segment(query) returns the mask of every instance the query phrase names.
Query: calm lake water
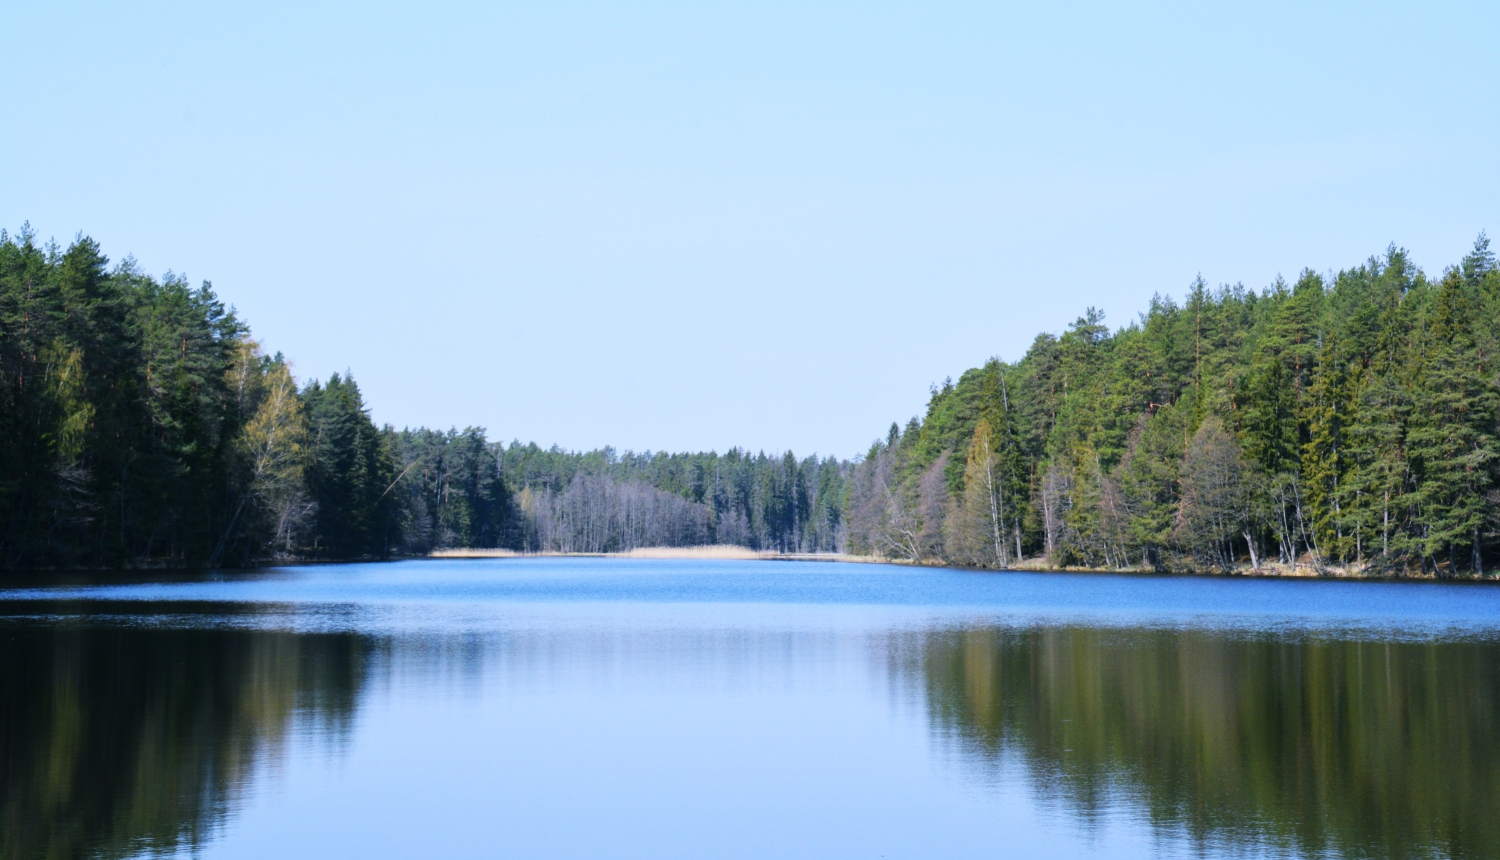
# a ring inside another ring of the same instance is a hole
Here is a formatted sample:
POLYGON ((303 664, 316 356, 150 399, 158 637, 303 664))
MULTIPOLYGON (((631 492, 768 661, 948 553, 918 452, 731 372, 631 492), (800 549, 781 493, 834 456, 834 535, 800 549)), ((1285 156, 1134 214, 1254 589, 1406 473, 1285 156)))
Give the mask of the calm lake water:
POLYGON ((240 857, 1216 857, 1500 857, 1500 588, 1489 586, 965 572, 832 563, 575 559, 434 561, 280 569, 239 575, 15 581, 0 597, 0 858, 173 856, 240 857))

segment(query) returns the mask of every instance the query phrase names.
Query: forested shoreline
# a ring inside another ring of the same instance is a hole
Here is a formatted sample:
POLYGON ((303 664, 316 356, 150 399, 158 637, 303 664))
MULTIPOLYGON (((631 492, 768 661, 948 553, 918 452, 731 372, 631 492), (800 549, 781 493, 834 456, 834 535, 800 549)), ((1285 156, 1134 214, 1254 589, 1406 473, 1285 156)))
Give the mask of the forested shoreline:
POLYGON ((375 426, 352 374, 299 384, 282 354, 268 355, 207 282, 193 288, 182 275, 147 276, 130 257, 112 267, 97 243, 81 235, 65 249, 23 228, 18 235, 0 235, 0 568, 222 567, 282 560, 345 560, 420 555, 442 548, 509 548, 524 551, 626 551, 644 546, 728 543, 783 552, 831 551, 842 548, 845 462, 783 453, 619 454, 610 449, 581 453, 489 441, 482 427, 443 431, 375 426))
POLYGON ((1500 552, 1500 381, 1493 359, 1500 342, 1500 274, 1483 233, 1470 254, 1434 280, 1394 247, 1356 268, 1253 290, 1195 282, 1181 304, 1158 295, 1138 320, 1112 332, 1092 308, 1059 336, 1044 334, 1013 364, 994 359, 933 390, 925 416, 896 426, 855 461, 777 453, 576 452, 489 440, 484 430, 376 427, 351 374, 299 384, 284 356, 267 354, 206 282, 193 288, 182 275, 148 276, 129 257, 112 267, 96 242, 81 236, 65 249, 23 229, 0 236, 0 568, 241 566, 274 561, 391 558, 454 548, 503 548, 526 552, 613 552, 653 546, 732 544, 781 553, 845 552, 911 562, 997 568, 1019 565, 1168 571, 1483 576, 1500 552))
POLYGON ((1310 270, 1260 291, 1195 282, 1181 304, 1157 295, 1139 319, 1112 333, 1092 308, 1059 336, 1041 334, 1017 362, 992 361, 934 389, 926 414, 876 441, 850 477, 849 542, 852 552, 978 567, 1006 567, 1028 557, 1050 566, 1163 571, 1485 576, 1500 550, 1499 378, 1495 359, 1500 343, 1500 274, 1483 233, 1469 255, 1433 280, 1395 246, 1359 267, 1324 276, 1310 270))

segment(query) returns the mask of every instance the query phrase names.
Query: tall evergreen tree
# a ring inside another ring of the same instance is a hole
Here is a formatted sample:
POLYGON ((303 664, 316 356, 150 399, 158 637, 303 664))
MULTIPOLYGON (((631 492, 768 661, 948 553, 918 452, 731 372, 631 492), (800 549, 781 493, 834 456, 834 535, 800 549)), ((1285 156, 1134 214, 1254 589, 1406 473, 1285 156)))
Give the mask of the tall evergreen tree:
POLYGON ((1482 532, 1485 526, 1487 494, 1492 485, 1492 472, 1499 449, 1496 436, 1497 396, 1493 365, 1481 354, 1475 330, 1477 309, 1471 289, 1458 270, 1451 270, 1438 286, 1426 340, 1420 385, 1416 388, 1408 445, 1416 480, 1412 503, 1421 511, 1421 551, 1425 558, 1447 557, 1450 573, 1456 568, 1458 548, 1468 548, 1472 570, 1482 572, 1482 532))
POLYGON ((326 385, 314 381, 303 390, 302 397, 309 424, 310 454, 308 481, 311 496, 317 507, 313 551, 322 557, 345 558, 388 555, 397 540, 394 502, 387 490, 397 476, 387 438, 377 430, 366 411, 359 389, 352 376, 332 375, 326 385))

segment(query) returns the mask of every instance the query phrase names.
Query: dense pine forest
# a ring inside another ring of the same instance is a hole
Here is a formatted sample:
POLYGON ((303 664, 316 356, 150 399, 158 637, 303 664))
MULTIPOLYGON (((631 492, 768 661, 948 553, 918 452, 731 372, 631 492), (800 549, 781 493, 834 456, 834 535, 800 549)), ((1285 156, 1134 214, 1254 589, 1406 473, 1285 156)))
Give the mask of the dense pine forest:
POLYGON ((112 268, 96 242, 81 236, 64 250, 54 243, 39 245, 29 228, 16 236, 0 233, 0 484, 0 563, 7 567, 105 567, 143 565, 234 565, 270 557, 342 558, 387 553, 397 544, 401 510, 383 491, 397 474, 389 439, 372 425, 353 380, 337 377, 299 389, 284 358, 264 354, 245 326, 215 295, 208 282, 196 288, 171 272, 159 280, 142 273, 130 258, 112 268))
POLYGON ((1423 273, 1396 247, 1358 267, 1325 276, 1306 270, 1291 284, 1279 280, 1263 291, 1194 283, 1181 303, 1157 296, 1138 320, 1112 332, 1092 309, 1057 336, 1042 334, 1016 363, 992 361, 934 389, 924 418, 889 428, 850 476, 849 545, 854 552, 984 567, 1006 567, 1031 556, 1054 566, 1198 571, 1339 572, 1483 575, 1500 549, 1497 349, 1500 345, 1500 275, 1483 233, 1469 255, 1434 279, 1423 273))
POLYGON ((484 430, 393 429, 374 425, 353 376, 340 374, 300 386, 282 355, 267 355, 207 282, 194 288, 182 276, 149 277, 130 258, 112 267, 96 242, 81 236, 65 249, 23 229, 0 236, 0 568, 235 566, 271 560, 382 558, 456 547, 599 552, 723 542, 780 551, 829 551, 842 546, 845 462, 731 451, 726 454, 618 454, 610 449, 583 454, 487 441, 484 430))
POLYGON ((442 431, 375 426, 351 374, 299 384, 282 355, 267 355, 206 282, 194 288, 182 276, 149 277, 129 258, 112 267, 95 241, 81 236, 65 249, 24 229, 0 243, 0 567, 236 566, 272 560, 383 558, 460 547, 579 553, 723 543, 779 552, 850 552, 894 559, 992 568, 1022 564, 1151 570, 1483 575, 1500 549, 1500 380, 1493 357, 1500 346, 1500 274, 1483 233, 1465 259, 1431 279, 1395 247, 1356 268, 1253 290, 1195 282, 1181 302, 1157 296, 1138 320, 1112 332, 1092 308, 1058 336, 1042 334, 1018 362, 994 360, 934 389, 924 418, 894 426, 856 462, 791 454, 576 452, 489 441, 481 428, 442 431))

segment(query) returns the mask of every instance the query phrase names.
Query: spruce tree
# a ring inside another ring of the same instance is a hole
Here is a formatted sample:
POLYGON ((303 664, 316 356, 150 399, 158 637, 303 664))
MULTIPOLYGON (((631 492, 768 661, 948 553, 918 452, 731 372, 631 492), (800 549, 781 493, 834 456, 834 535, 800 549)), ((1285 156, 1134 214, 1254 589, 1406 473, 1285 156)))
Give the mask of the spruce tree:
POLYGON ((1301 475, 1318 554, 1324 558, 1346 561, 1355 554, 1355 533, 1345 516, 1352 497, 1349 477, 1353 464, 1347 436, 1352 414, 1357 399, 1356 382, 1358 375, 1336 331, 1327 333, 1302 406, 1302 423, 1306 427, 1307 440, 1302 447, 1301 475))
POLYGON ((317 506, 314 553, 326 558, 349 558, 386 555, 398 536, 393 533, 395 522, 392 497, 384 491, 397 478, 387 439, 377 430, 366 411, 357 385, 352 377, 333 374, 325 386, 314 381, 302 392, 308 420, 311 452, 308 480, 311 496, 317 506))
POLYGON ((1412 500, 1421 517, 1421 553, 1432 560, 1447 557, 1450 575, 1455 571, 1460 547, 1468 550, 1466 561, 1477 574, 1483 570, 1483 532, 1486 525, 1486 496, 1492 485, 1492 471, 1500 448, 1496 438, 1497 396, 1493 365, 1482 356, 1475 333, 1477 308, 1468 284, 1458 270, 1450 270, 1438 286, 1427 331, 1427 351, 1415 395, 1407 441, 1416 481, 1412 500))

